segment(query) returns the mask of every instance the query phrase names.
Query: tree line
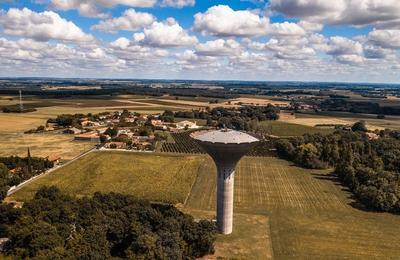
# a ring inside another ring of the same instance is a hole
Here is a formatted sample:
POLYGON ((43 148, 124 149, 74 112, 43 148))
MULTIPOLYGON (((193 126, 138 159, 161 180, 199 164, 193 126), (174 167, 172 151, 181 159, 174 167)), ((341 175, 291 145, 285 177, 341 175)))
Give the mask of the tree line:
POLYGON ((215 225, 209 221, 196 221, 190 216, 182 213, 172 205, 156 204, 137 199, 132 196, 113 193, 107 194, 96 193, 91 197, 86 197, 77 199, 65 194, 54 187, 44 187, 39 190, 31 201, 25 203, 22 209, 18 209, 6 204, 0 205, 0 237, 8 237, 9 241, 4 248, 5 255, 16 259, 157 259, 195 259, 214 253, 214 242, 216 238, 215 225))
MULTIPOLYGON (((343 184, 349 187, 359 201, 369 209, 380 211, 400 213, 400 132, 396 131, 385 130, 378 133, 378 138, 372 139, 363 131, 336 131, 335 133, 325 136, 320 134, 306 135, 302 137, 285 140, 279 140, 276 144, 277 154, 284 158, 291 160, 304 167, 314 169, 322 169, 330 167, 336 168, 334 172, 343 184)), ((353 130, 359 129, 358 127, 353 130)))
POLYGON ((36 175, 40 174, 53 167, 54 163, 49 161, 45 158, 41 158, 31 157, 28 151, 28 157, 22 158, 17 156, 5 157, 0 157, 0 202, 5 198, 10 187, 20 184, 24 181, 29 179, 36 175))
POLYGON ((91 113, 87 114, 80 114, 82 113, 74 114, 63 114, 59 115, 55 118, 51 118, 47 120, 47 123, 51 123, 56 124, 63 127, 69 127, 73 126, 74 127, 78 127, 80 126, 79 121, 84 118, 88 118, 88 120, 93 121, 97 121, 101 115, 109 114, 106 111, 106 113, 94 114, 91 113))
POLYGON ((381 115, 400 115, 400 107, 392 106, 381 106, 380 104, 373 102, 358 102, 340 98, 333 98, 323 101, 320 106, 322 110, 347 112, 358 113, 374 114, 381 115))
POLYGON ((207 121, 208 126, 226 127, 232 129, 249 131, 254 130, 259 122, 269 120, 278 120, 279 118, 280 109, 272 105, 268 105, 266 106, 245 106, 238 108, 226 108, 220 107, 206 110, 178 111, 179 112, 166 111, 161 115, 160 119, 166 122, 174 122, 174 118, 202 119, 207 121))

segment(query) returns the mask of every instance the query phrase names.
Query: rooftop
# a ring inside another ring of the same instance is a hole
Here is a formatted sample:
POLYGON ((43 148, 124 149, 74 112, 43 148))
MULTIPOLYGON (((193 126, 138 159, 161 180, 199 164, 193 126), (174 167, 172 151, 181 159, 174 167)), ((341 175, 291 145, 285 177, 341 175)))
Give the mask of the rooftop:
POLYGON ((218 143, 231 144, 235 144, 250 143, 256 142, 260 141, 256 138, 250 135, 243 132, 236 131, 234 130, 224 129, 222 130, 202 131, 193 133, 192 136, 195 139, 204 142, 218 143))

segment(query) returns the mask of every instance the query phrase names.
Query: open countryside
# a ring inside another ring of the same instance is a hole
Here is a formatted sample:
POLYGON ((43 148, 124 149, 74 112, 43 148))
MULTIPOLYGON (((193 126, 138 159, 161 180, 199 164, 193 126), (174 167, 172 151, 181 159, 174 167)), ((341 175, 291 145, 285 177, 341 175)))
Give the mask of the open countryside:
MULTIPOLYGON (((63 206, 63 196, 69 196, 79 204, 88 199, 95 201, 102 199, 100 194, 112 194, 110 200, 120 200, 122 196, 148 201, 154 205, 170 205, 193 218, 194 223, 209 222, 200 233, 210 234, 203 241, 206 258, 261 259, 343 259, 396 258, 400 253, 400 247, 393 241, 399 238, 398 214, 378 212, 367 208, 366 204, 375 201, 373 207, 382 207, 383 211, 391 211, 397 207, 396 202, 388 199, 374 200, 368 189, 353 189, 362 185, 363 177, 355 180, 339 176, 337 172, 343 157, 347 165, 359 166, 346 151, 353 151, 353 155, 362 163, 373 162, 378 172, 382 163, 395 170, 398 116, 329 111, 332 102, 341 103, 328 95, 323 97, 324 101, 315 103, 314 99, 323 95, 281 93, 266 95, 257 94, 247 95, 220 94, 220 88, 201 95, 199 90, 189 90, 191 96, 167 89, 164 94, 146 95, 122 94, 132 91, 123 89, 119 95, 60 98, 42 98, 49 93, 22 96, 23 110, 18 111, 21 104, 18 96, 8 96, 3 99, 3 112, 0 116, 5 123, 0 128, 1 159, 5 164, 10 190, 4 202, 22 208, 27 203, 42 203, 38 196, 56 196, 57 207, 63 206), (216 218, 217 170, 212 160, 190 135, 199 130, 219 129, 229 128, 249 132, 263 140, 236 166, 234 197, 233 233, 228 235, 216 234, 208 229, 216 218), (389 155, 375 161, 370 157, 379 152, 389 155), (378 143, 382 148, 372 153, 378 143)), ((358 96, 350 94, 354 107, 365 109, 358 96)), ((356 169, 372 179, 377 174, 368 169, 356 169)), ((388 182, 392 180, 390 175, 385 175, 388 182)), ((391 193, 390 187, 381 189, 391 193)), ((124 243, 115 245, 124 248, 124 243)), ((124 256, 128 249, 120 252, 124 256)), ((103 91, 97 88, 89 91, 103 91)))
MULTIPOLYGON (((263 228, 250 233, 243 229, 237 231, 230 243, 236 243, 238 248, 234 251, 224 247, 224 241, 229 238, 219 237, 216 244, 224 257, 251 258, 255 253, 261 258, 273 255, 277 259, 294 258, 298 259, 321 258, 342 258, 363 259, 372 257, 385 258, 395 258, 400 252, 400 248, 392 241, 398 238, 400 230, 397 226, 399 216, 383 213, 365 212, 353 206, 354 201, 345 187, 341 186, 329 170, 305 170, 283 160, 271 157, 245 157, 238 166, 235 187, 235 212, 240 213, 234 220, 237 226, 253 227, 260 220, 263 228), (258 235, 265 241, 264 247, 253 249, 251 241, 257 240, 258 235), (237 243, 243 239, 248 242, 237 243), (269 242, 273 251, 270 253, 269 242)), ((215 167, 210 159, 204 156, 194 156, 148 155, 114 152, 107 153, 93 152, 65 168, 43 177, 28 185, 10 197, 9 200, 28 201, 41 185, 55 185, 69 193, 79 196, 92 194, 97 191, 121 192, 148 199, 183 204, 188 196, 183 210, 199 217, 205 216, 213 218, 215 206, 216 182, 215 167), (148 173, 142 174, 145 166, 148 173)))

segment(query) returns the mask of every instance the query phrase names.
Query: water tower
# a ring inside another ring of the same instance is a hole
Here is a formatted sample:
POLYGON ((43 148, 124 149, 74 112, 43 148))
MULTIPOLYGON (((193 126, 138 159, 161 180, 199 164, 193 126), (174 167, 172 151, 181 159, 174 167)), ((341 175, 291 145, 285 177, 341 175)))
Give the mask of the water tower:
POLYGON ((212 157, 217 167, 218 176, 217 180, 217 230, 223 234, 228 234, 232 233, 233 219, 234 178, 236 165, 243 156, 252 149, 259 140, 252 136, 242 132, 224 129, 224 130, 201 131, 192 133, 191 137, 195 139, 198 144, 212 157))

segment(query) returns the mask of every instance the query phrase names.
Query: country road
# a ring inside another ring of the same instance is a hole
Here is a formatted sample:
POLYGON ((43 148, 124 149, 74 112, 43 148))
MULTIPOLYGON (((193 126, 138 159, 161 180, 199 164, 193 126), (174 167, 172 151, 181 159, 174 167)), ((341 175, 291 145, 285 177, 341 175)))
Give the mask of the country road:
POLYGON ((11 196, 12 195, 21 189, 25 186, 36 180, 45 176, 51 173, 68 165, 85 156, 92 152, 96 151, 98 149, 95 147, 81 154, 69 161, 62 165, 54 167, 39 175, 37 175, 23 182, 18 185, 11 188, 9 190, 7 193, 7 196, 11 196))

